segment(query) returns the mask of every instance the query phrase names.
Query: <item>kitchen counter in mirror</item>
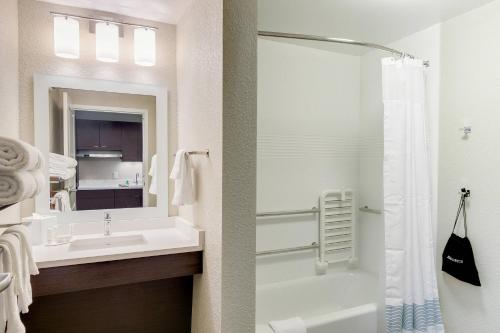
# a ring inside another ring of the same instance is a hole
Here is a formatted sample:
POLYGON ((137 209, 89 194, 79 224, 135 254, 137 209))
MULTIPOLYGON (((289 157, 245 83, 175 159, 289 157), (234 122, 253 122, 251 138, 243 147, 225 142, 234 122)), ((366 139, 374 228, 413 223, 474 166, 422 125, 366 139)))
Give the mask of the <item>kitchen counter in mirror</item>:
POLYGON ((191 252, 198 252, 203 250, 204 240, 204 231, 195 228, 188 222, 179 217, 170 217, 163 221, 116 221, 111 224, 112 236, 104 236, 103 222, 81 223, 73 224, 73 236, 71 242, 66 244, 50 246, 46 245, 33 246, 33 256, 39 268, 46 268, 120 260, 158 256, 191 252))
POLYGON ((79 180, 78 190, 102 190, 135 189, 143 189, 144 186, 141 182, 137 184, 130 180, 127 186, 125 180, 118 181, 116 180, 97 180, 99 181, 79 180))

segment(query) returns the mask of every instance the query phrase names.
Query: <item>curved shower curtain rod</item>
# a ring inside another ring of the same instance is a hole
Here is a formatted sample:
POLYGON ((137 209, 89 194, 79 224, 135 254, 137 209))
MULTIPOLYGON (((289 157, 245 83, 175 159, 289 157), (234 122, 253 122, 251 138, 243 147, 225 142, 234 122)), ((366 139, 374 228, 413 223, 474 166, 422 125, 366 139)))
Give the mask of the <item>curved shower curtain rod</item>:
MULTIPOLYGON (((416 58, 412 55, 399 50, 387 47, 376 43, 364 42, 348 39, 329 37, 310 35, 277 32, 265 31, 258 31, 258 36, 276 37, 281 38, 296 39, 316 41, 329 42, 343 44, 347 44, 360 46, 372 48, 392 53, 400 57, 406 56, 412 58, 416 58)), ((429 61, 424 61, 423 63, 427 68, 430 64, 429 61)))

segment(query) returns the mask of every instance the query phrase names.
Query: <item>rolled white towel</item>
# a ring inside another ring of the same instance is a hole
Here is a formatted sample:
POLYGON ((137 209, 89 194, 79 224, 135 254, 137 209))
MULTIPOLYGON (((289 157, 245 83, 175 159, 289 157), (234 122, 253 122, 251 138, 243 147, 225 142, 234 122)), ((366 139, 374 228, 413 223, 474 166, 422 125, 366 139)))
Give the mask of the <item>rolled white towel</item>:
POLYGON ((305 324, 301 317, 293 317, 285 320, 273 321, 269 321, 269 325, 275 333, 307 333, 307 329, 305 324))
POLYGON ((40 191, 44 188, 45 180, 41 171, 42 170, 36 170, 32 171, 23 171, 0 174, 0 206, 3 206, 16 203, 26 199, 31 198, 40 193, 40 191))
POLYGON ((42 167, 43 163, 43 159, 42 155, 38 149, 22 141, 5 137, 0 137, 0 172, 9 172, 25 170, 34 170, 42 167))

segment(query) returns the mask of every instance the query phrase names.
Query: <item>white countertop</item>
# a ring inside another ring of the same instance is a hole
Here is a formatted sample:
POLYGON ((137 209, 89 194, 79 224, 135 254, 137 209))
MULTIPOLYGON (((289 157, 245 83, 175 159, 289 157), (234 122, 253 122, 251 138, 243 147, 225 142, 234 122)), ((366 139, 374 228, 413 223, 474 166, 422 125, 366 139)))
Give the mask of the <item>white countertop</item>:
MULTIPOLYGON (((112 246, 108 248, 88 249, 74 249, 70 243, 53 246, 41 245, 33 246, 33 255, 38 267, 43 268, 63 266, 108 261, 146 257, 179 253, 202 251, 204 243, 204 231, 194 228, 191 224, 180 218, 171 216, 170 221, 150 223, 145 223, 143 227, 139 225, 132 225, 132 222, 117 222, 111 225, 112 237, 127 236, 132 236, 140 234, 144 237, 145 242, 141 244, 122 246, 112 246)), ((101 232, 92 234, 85 233, 74 236, 73 240, 83 239, 86 240, 104 236, 101 232)), ((83 229, 89 229, 89 225, 85 225, 83 229)))

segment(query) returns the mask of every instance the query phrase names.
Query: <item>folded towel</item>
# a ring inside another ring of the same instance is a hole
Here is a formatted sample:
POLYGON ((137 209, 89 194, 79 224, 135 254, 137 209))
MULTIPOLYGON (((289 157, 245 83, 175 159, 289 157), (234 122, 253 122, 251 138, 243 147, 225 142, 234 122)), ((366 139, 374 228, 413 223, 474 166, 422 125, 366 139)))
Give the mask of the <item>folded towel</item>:
POLYGON ((156 154, 152 156, 150 169, 148 175, 151 176, 150 186, 149 191, 150 194, 157 194, 157 156, 156 154))
POLYGON ((174 196, 172 200, 172 204, 177 206, 184 205, 192 204, 194 201, 194 199, 192 187, 191 164, 188 152, 184 150, 179 150, 176 155, 174 165, 170 175, 171 179, 175 180, 175 187, 174 196))
POLYGON ((32 170, 41 168, 43 164, 43 157, 40 151, 36 148, 22 141, 5 137, 0 137, 0 172, 8 172, 26 170, 32 170))
POLYGON ((21 309, 22 313, 27 313, 29 305, 31 305, 33 301, 32 296, 32 290, 30 280, 30 275, 35 275, 40 274, 32 255, 31 247, 31 243, 29 240, 28 231, 25 226, 19 225, 7 229, 1 237, 8 237, 12 235, 17 238, 19 246, 19 264, 20 268, 19 270, 21 275, 16 277, 17 278, 17 282, 21 284, 20 290, 22 291, 18 299, 19 308, 21 309))
POLYGON ((8 173, 0 173, 0 206, 3 206, 19 202, 26 199, 31 198, 40 193, 40 191, 45 187, 45 180, 41 170, 35 170, 31 171, 23 171, 8 173))
POLYGON ((28 307, 31 303, 31 290, 26 288, 25 279, 25 275, 29 273, 26 268, 20 239, 16 236, 12 234, 3 234, 0 238, 0 245, 6 245, 9 249, 12 262, 12 272, 14 279, 13 281, 16 295, 18 296, 17 301, 19 309, 24 313, 28 312, 28 307))
MULTIPOLYGON (((17 302, 17 296, 15 290, 15 282, 13 281, 9 287, 4 292, 0 293, 0 304, 2 305, 0 308, 0 332, 15 333, 24 333, 25 329, 20 317, 20 313, 17 302), (7 325, 7 331, 5 329, 7 325)), ((14 274, 12 253, 8 244, 4 243, 0 243, 0 265, 3 272, 14 274)))
POLYGON ((32 243, 29 235, 29 231, 27 227, 23 225, 16 225, 8 228, 4 231, 4 234, 13 234, 17 236, 20 240, 21 244, 24 249, 28 265, 28 270, 31 275, 35 275, 39 274, 39 272, 33 257, 32 252, 32 243))
POLYGON ((269 326, 272 328, 275 333, 307 333, 307 329, 305 324, 303 320, 299 317, 294 317, 285 320, 273 321, 269 322, 269 326))
POLYGON ((49 153, 49 166, 55 168, 55 169, 60 168, 74 168, 76 167, 78 163, 75 159, 68 156, 58 154, 54 153, 49 153))
POLYGON ((54 207, 56 211, 64 212, 68 212, 73 210, 71 206, 69 193, 65 190, 63 190, 54 194, 54 195, 51 200, 51 203, 54 204, 54 207))

